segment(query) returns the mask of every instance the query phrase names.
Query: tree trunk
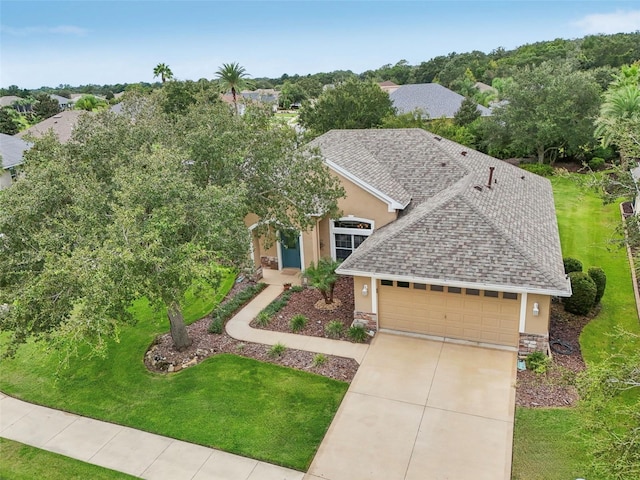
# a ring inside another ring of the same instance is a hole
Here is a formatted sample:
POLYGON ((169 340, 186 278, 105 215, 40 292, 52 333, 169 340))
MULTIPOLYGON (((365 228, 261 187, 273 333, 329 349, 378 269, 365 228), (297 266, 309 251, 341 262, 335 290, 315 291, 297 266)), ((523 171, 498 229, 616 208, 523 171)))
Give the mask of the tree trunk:
POLYGON ((175 301, 169 307, 167 312, 170 323, 170 333, 175 347, 178 351, 182 351, 189 347, 192 342, 188 335, 184 319, 179 306, 175 301))
POLYGON ((537 150, 538 162, 539 164, 543 164, 544 162, 544 155, 546 150, 545 150, 544 146, 538 146, 537 150))

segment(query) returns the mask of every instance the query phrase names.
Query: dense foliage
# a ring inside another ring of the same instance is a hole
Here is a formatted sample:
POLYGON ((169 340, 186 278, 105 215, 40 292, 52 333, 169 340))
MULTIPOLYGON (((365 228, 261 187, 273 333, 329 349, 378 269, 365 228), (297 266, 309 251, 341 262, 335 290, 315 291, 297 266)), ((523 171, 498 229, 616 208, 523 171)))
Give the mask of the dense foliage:
POLYGON ((594 304, 598 304, 602 298, 604 294, 606 287, 606 275, 603 269, 599 267, 590 267, 587 272, 596 285, 597 290, 595 299, 594 300, 594 304))
POLYGON ((569 276, 571 283, 572 294, 571 297, 564 299, 564 307, 566 311, 579 315, 587 315, 594 305, 597 292, 597 287, 595 282, 587 273, 581 272, 570 272, 569 276))

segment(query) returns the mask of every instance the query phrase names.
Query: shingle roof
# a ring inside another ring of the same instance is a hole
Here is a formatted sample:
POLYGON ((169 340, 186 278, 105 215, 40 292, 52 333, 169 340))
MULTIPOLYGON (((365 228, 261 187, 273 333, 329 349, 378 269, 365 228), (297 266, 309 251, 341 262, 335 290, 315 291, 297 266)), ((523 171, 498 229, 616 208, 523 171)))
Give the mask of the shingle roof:
MULTIPOLYGON (((464 99, 462 95, 452 91, 441 85, 433 83, 426 84, 416 84, 404 85, 390 93, 390 97, 399 114, 408 113, 412 112, 418 109, 432 119, 444 117, 449 118, 453 118, 455 114, 459 109, 464 99)), ((480 105, 477 107, 482 116, 488 116, 492 114, 490 109, 480 105)))
POLYGON ((481 153, 419 129, 398 129, 394 130, 355 130, 331 131, 314 141, 329 164, 336 163, 353 175, 365 174, 379 176, 386 173, 389 184, 399 185, 413 200, 396 221, 374 232, 339 268, 339 273, 350 274, 388 275, 408 278, 506 287, 564 295, 569 294, 570 288, 564 272, 552 190, 548 180, 481 153), (490 167, 495 167, 492 188, 487 188, 490 167))
POLYGON ((79 110, 67 110, 59 113, 15 135, 21 138, 27 135, 31 135, 37 138, 44 136, 50 129, 57 136, 61 143, 67 142, 71 137, 73 129, 77 123, 80 116, 87 112, 79 110))
POLYGON ((8 169, 23 163, 23 153, 31 147, 31 144, 17 137, 5 134, 0 134, 0 155, 2 158, 2 169, 8 169))
POLYGON ((0 97, 0 107, 10 106, 14 104, 13 103, 17 101, 22 100, 22 98, 17 96, 11 95, 9 96, 4 96, 0 97))

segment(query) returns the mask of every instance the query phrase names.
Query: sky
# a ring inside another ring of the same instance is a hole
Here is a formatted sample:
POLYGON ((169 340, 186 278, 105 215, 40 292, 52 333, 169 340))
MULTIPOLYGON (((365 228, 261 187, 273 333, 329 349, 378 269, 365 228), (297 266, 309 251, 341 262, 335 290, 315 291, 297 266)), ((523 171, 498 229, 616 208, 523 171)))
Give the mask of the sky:
POLYGON ((17 85, 21 88, 35 89, 44 86, 154 82, 153 69, 159 63, 168 64, 177 80, 213 79, 222 63, 239 62, 252 78, 346 70, 358 73, 403 60, 415 65, 439 55, 477 50, 488 53, 500 46, 508 50, 524 44, 560 38, 579 38, 588 34, 640 31, 640 0, 512 0, 508 1, 478 0, 393 0, 288 1, 138 0, 82 1, 0 0, 0 86, 17 85))

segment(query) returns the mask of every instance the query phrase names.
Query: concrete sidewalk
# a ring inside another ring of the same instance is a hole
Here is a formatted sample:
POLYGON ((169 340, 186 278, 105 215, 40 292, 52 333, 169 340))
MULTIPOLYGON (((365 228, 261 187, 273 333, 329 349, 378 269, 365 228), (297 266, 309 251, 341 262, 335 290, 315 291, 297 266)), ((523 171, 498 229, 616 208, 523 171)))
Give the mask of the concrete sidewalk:
POLYGON ((302 480, 304 473, 201 446, 109 423, 83 417, 27 403, 0 393, 0 436, 49 451, 146 479, 161 480, 302 480))
POLYGON ((305 336, 296 334, 257 329, 251 328, 250 323, 258 314, 264 308, 282 293, 283 289, 282 285, 268 285, 258 296, 226 323, 226 330, 229 335, 239 340, 272 345, 280 342, 289 348, 355 359, 360 364, 367 352, 369 346, 365 344, 357 344, 344 341, 325 338, 305 336))

